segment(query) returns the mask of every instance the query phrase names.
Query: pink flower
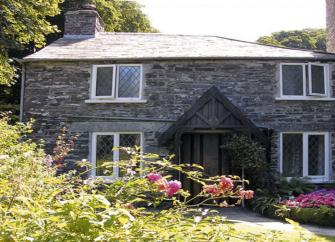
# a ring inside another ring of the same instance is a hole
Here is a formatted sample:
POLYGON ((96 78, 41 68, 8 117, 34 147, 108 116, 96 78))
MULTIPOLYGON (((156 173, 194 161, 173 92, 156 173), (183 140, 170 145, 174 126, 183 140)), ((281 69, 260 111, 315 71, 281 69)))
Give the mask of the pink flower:
POLYGON ((203 188, 204 192, 208 194, 212 194, 210 195, 215 196, 217 197, 220 196, 223 192, 220 186, 219 186, 215 184, 216 185, 205 185, 203 188))
POLYGON ((169 181, 168 184, 168 188, 166 192, 167 197, 168 196, 172 196, 180 190, 182 186, 180 181, 175 180, 173 181, 169 181))
POLYGON ((335 189, 330 190, 322 189, 306 194, 301 194, 297 197, 290 200, 286 200, 281 202, 281 204, 283 204, 289 207, 297 207, 304 208, 317 207, 326 206, 331 207, 335 207, 335 189))
POLYGON ((246 190, 248 191, 245 191, 245 197, 244 195, 245 199, 252 199, 254 195, 254 191, 250 190, 246 190))
POLYGON ((242 199, 252 199, 254 194, 255 193, 251 190, 241 190, 238 192, 238 196, 242 199))
POLYGON ((231 191, 233 189, 234 185, 232 179, 228 178, 224 176, 223 175, 220 179, 220 182, 219 183, 223 191, 224 192, 231 191))
POLYGON ((157 185, 158 190, 166 192, 164 191, 167 191, 169 186, 167 180, 164 178, 162 178, 160 179, 156 181, 155 182, 156 186, 157 185))
POLYGON ((148 179, 152 182, 156 182, 161 179, 162 179, 162 176, 158 173, 149 173, 147 176, 148 179))

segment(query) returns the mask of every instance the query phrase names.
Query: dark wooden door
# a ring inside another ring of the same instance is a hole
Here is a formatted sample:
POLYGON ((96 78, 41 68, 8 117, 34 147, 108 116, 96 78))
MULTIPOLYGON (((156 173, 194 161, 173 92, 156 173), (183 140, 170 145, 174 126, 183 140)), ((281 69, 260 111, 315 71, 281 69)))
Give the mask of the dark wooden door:
MULTIPOLYGON (((182 137, 181 154, 180 159, 181 163, 196 164, 200 165, 204 167, 204 174, 207 176, 213 176, 226 174, 230 174, 231 170, 231 165, 228 158, 224 153, 222 147, 229 133, 194 133, 190 134, 184 134, 182 137)), ((197 194, 201 191, 201 186, 188 179, 184 176, 181 176, 182 183, 184 188, 190 191, 193 196, 197 194)))

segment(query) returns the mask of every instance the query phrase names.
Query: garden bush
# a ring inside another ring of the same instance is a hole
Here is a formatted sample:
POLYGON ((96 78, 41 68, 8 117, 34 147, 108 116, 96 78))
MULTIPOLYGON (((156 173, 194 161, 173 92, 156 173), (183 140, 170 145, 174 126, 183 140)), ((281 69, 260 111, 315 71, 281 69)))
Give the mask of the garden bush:
MULTIPOLYGON (((286 200, 295 196, 297 196, 302 193, 311 192, 314 188, 313 184, 308 183, 308 179, 293 178, 289 180, 284 178, 278 177, 278 182, 274 182, 273 186, 270 188, 256 189, 255 196, 249 205, 254 211, 266 216, 270 217, 274 217, 279 218, 275 213, 276 209, 277 211, 277 206, 282 200, 286 200)), ((273 177, 276 179, 276 176, 273 177)))
MULTIPOLYGON (((283 235, 279 232, 253 233, 235 229, 233 224, 229 222, 214 210, 199 208, 201 204, 211 204, 217 200, 216 206, 228 206, 224 199, 231 198, 239 201, 251 198, 254 192, 242 189, 240 178, 233 176, 220 176, 208 178, 202 175, 202 168, 197 166, 192 167, 192 171, 185 169, 185 165, 176 165, 171 162, 172 157, 161 159, 156 154, 141 154, 138 147, 125 149, 131 157, 127 160, 116 163, 123 171, 124 177, 111 183, 106 183, 99 179, 82 179, 93 169, 87 161, 79 161, 77 166, 82 168, 79 173, 77 169, 63 174, 58 173, 64 155, 71 151, 75 139, 66 139, 63 134, 58 139, 56 148, 53 155, 46 155, 41 146, 30 141, 27 135, 31 130, 31 124, 24 125, 19 123, 15 125, 10 125, 7 118, 1 118, 0 124, 0 241, 224 241, 228 240, 239 241, 279 241, 283 235), (195 198, 190 197, 188 191, 183 190, 180 183, 171 176, 171 171, 177 171, 183 173, 194 181, 203 185, 203 190, 197 196, 200 202, 196 205, 192 202, 195 198), (164 201, 168 201, 173 206, 168 209, 147 209, 158 206, 164 201)), ((114 163, 104 163, 104 168, 111 169, 114 163)))

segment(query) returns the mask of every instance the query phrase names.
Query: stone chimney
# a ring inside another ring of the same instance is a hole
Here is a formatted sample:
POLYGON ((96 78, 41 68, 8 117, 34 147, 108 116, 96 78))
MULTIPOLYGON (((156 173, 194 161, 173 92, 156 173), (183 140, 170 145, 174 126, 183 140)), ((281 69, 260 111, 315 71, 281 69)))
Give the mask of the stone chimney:
POLYGON ((327 51, 335 53, 335 0, 326 0, 326 43, 327 51))
POLYGON ((81 9, 74 11, 70 11, 65 13, 64 38, 65 37, 92 37, 96 36, 100 32, 104 32, 103 22, 97 11, 95 6, 90 4, 84 4, 81 9))

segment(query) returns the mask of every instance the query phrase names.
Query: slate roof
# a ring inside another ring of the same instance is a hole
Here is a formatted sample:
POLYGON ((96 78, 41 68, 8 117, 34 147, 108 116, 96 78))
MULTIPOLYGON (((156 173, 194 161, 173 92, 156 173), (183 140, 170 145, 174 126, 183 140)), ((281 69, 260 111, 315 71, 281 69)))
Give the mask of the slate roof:
POLYGON ((39 51, 24 58, 23 61, 57 60, 105 60, 164 59, 265 59, 302 59, 325 60, 335 60, 335 54, 330 53, 278 47, 265 45, 215 36, 170 35, 166 34, 140 33, 110 33, 104 32, 93 38, 77 38, 69 37, 61 38, 39 51))

